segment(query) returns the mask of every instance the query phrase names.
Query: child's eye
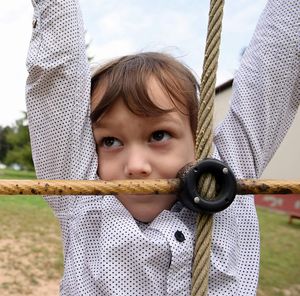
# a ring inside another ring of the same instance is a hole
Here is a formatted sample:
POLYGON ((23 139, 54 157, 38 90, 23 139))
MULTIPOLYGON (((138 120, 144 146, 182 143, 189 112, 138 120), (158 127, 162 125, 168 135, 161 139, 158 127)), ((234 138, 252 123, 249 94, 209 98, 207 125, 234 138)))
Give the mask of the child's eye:
POLYGON ((150 140, 150 142, 154 142, 165 141, 171 138, 171 136, 168 132, 164 131, 160 130, 162 131, 156 131, 152 133, 150 140))
POLYGON ((111 137, 106 137, 104 138, 103 138, 100 144, 100 146, 104 147, 105 148, 114 148, 122 146, 122 144, 117 138, 111 137))

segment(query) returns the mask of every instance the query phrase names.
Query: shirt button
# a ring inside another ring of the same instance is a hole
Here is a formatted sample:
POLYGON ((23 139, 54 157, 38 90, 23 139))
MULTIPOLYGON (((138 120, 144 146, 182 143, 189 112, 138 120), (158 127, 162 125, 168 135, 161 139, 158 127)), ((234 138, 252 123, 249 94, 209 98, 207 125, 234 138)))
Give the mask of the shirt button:
POLYGON ((183 233, 182 232, 182 231, 177 230, 175 233, 175 237, 178 242, 182 242, 185 241, 185 237, 183 233))

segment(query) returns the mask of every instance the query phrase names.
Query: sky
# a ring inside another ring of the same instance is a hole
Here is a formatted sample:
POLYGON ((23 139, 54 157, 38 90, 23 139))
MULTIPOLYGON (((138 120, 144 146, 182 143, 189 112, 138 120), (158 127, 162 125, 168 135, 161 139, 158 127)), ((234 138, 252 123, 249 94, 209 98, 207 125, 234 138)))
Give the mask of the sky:
MULTIPOLYGON (((100 63, 121 55, 143 51, 163 51, 173 55, 186 64, 200 77, 201 73, 209 7, 209 1, 189 0, 92 0, 79 0, 87 33, 86 40, 90 43, 88 54, 93 57, 93 63, 100 63)), ((33 9, 30 0, 0 0, 0 34, 1 38, 0 55, 0 126, 11 125, 22 116, 22 111, 26 111, 25 101, 26 63, 26 57, 31 34, 33 9)), ((233 77, 239 64, 241 51, 248 45, 259 17, 265 5, 268 0, 227 0, 225 4, 224 13, 221 45, 217 78, 217 85, 233 77)))

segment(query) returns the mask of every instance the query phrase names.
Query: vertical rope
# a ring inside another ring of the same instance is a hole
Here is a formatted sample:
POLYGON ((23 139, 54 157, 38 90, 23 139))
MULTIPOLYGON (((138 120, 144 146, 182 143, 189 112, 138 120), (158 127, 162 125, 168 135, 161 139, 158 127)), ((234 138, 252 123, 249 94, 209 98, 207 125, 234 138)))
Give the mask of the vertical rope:
MULTIPOLYGON (((201 78, 200 105, 198 115, 198 120, 195 152, 197 160, 201 160, 210 156, 212 152, 213 130, 213 105, 215 93, 216 75, 221 35, 221 31, 223 12, 224 0, 211 0, 210 5, 209 20, 202 77, 201 78)), ((199 215, 197 222, 192 279, 192 296, 208 295, 208 282, 210 262, 210 252, 213 220, 211 215, 199 215)), ((215 181, 209 176, 206 177, 200 181, 199 188, 201 195, 210 199, 214 197, 215 193, 215 181)))

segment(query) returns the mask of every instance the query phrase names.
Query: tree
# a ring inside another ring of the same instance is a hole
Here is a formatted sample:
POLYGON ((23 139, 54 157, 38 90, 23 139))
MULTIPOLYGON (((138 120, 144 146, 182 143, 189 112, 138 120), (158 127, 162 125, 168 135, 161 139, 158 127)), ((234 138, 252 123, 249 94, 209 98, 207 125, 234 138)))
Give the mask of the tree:
POLYGON ((5 140, 7 144, 10 149, 7 152, 5 158, 3 162, 7 165, 18 164, 22 169, 27 170, 34 170, 34 167, 31 152, 30 140, 28 127, 27 120, 27 115, 25 111, 23 117, 20 119, 16 120, 15 125, 7 132, 5 136, 5 140))
POLYGON ((11 128, 9 126, 1 127, 0 125, 0 163, 3 163, 7 154, 7 153, 11 148, 9 144, 8 144, 6 140, 6 136, 10 131, 11 128))

